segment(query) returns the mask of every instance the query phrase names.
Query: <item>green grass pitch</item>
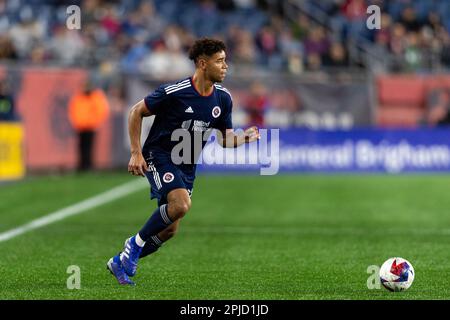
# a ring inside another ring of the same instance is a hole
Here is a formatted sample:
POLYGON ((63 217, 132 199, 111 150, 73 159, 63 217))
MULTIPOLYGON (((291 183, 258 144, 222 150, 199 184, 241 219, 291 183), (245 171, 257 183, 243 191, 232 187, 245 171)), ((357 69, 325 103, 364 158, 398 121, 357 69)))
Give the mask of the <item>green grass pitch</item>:
MULTIPOLYGON (((150 201, 145 189, 74 216, 0 243, 1 299, 446 299, 450 298, 449 256, 450 232, 449 198, 450 176, 426 175, 397 176, 377 175, 340 175, 216 176, 198 175, 194 190, 192 208, 181 223, 179 233, 155 254, 140 261, 134 287, 121 287, 105 268, 106 261, 119 251, 126 237, 137 232, 156 207, 156 200, 150 201), (391 293, 383 288, 371 290, 367 289, 367 268, 371 265, 380 265, 388 258, 394 256, 406 257, 413 265, 417 274, 412 286, 407 292, 391 293), (69 290, 66 286, 69 265, 78 265, 81 271, 81 289, 69 290)), ((78 202, 136 178, 117 173, 86 174, 28 178, 19 182, 0 186, 0 233, 24 224, 39 217, 78 202)))

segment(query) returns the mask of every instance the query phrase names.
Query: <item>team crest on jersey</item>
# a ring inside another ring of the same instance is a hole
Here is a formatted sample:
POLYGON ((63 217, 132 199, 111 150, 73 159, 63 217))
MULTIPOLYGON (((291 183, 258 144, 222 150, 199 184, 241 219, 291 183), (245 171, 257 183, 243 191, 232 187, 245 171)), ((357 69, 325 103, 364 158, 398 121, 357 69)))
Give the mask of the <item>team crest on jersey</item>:
POLYGON ((173 181, 174 179, 174 175, 170 172, 166 172, 168 173, 165 173, 163 177, 163 181, 166 183, 169 183, 173 181))
POLYGON ((221 108, 219 106, 215 106, 212 110, 212 115, 214 118, 218 118, 220 116, 221 112, 221 108))

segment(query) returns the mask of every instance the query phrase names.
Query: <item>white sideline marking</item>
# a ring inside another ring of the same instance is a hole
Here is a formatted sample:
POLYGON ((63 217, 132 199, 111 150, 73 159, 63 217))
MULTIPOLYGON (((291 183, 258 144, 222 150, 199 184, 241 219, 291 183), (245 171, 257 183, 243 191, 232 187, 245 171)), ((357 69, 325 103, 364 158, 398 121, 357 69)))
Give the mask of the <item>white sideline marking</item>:
POLYGON ((32 230, 42 227, 74 215, 76 215, 85 211, 102 205, 133 193, 149 185, 143 180, 129 182, 121 185, 120 185, 100 194, 56 211, 34 220, 19 227, 0 233, 0 242, 6 241, 32 230))

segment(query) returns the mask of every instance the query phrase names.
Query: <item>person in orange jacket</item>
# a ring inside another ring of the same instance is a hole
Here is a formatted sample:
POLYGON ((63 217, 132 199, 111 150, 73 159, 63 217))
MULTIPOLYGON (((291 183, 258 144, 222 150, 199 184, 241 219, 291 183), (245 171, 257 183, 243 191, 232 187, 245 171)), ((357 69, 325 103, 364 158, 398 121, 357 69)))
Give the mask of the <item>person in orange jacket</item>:
POLYGON ((78 137, 78 171, 84 171, 92 169, 92 152, 95 141, 96 132, 107 119, 109 115, 109 105, 106 96, 102 90, 94 87, 91 81, 87 81, 82 92, 74 95, 70 100, 68 110, 69 120, 72 126, 76 130, 78 137))

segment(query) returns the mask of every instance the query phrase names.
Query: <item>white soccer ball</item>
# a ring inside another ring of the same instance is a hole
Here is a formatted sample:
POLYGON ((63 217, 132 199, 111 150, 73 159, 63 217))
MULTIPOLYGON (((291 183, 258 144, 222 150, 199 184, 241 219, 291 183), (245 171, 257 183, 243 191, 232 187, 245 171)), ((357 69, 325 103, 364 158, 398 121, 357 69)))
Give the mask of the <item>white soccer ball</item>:
POLYGON ((414 279, 415 274, 414 269, 411 263, 405 259, 399 257, 395 257, 389 259, 384 262, 380 269, 379 274, 381 283, 384 287, 390 291, 395 291, 395 292, 407 290, 412 284, 414 279))

